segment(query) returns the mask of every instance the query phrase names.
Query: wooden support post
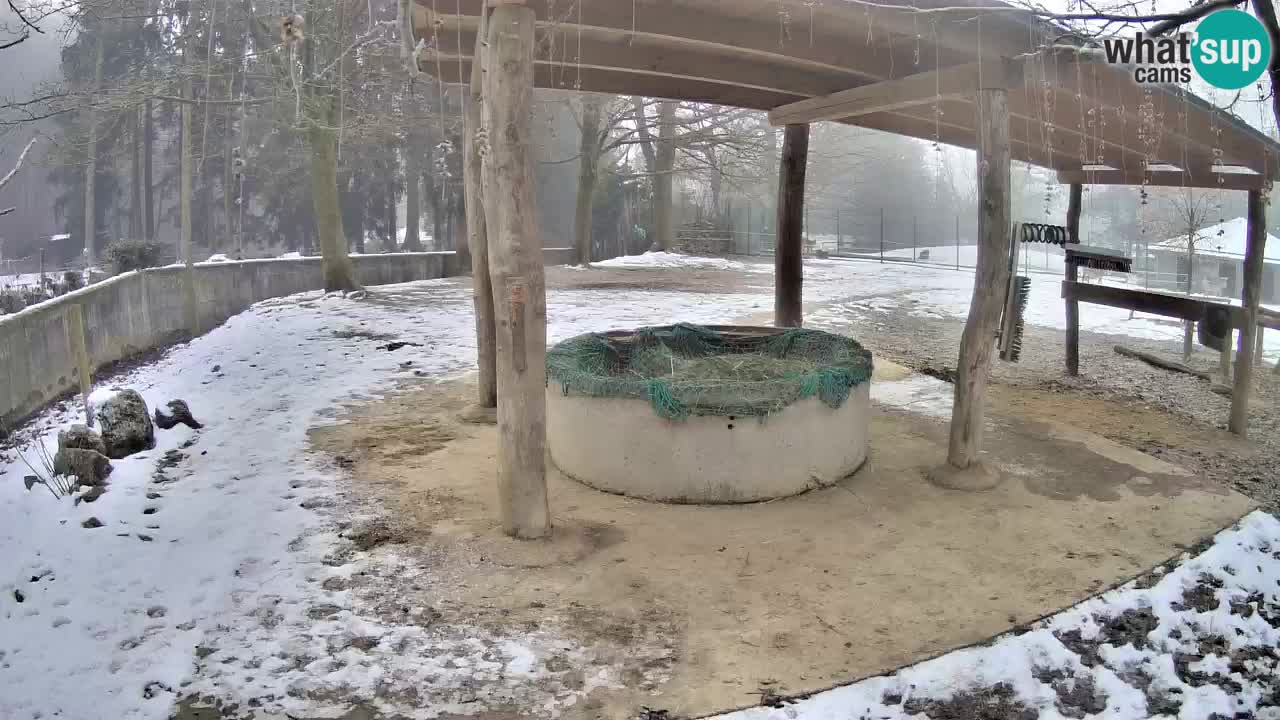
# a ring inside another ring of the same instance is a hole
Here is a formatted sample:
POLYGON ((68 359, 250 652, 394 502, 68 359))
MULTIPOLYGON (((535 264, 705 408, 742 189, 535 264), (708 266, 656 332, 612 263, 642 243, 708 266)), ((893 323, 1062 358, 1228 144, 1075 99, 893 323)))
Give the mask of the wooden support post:
POLYGON ((477 403, 480 408, 497 408, 496 362, 495 355, 496 337, 493 294, 488 256, 488 248, 482 192, 482 177, 480 148, 476 141, 476 133, 481 124, 481 110, 483 101, 484 59, 483 45, 488 14, 483 14, 480 21, 480 30, 477 34, 465 115, 464 179, 465 209, 467 221, 467 238, 472 268, 473 299, 475 318, 478 374, 477 403))
POLYGON ((1220 350, 1219 365, 1219 372, 1225 385, 1230 382, 1232 375, 1231 369, 1233 350, 1232 346, 1234 341, 1233 328, 1228 328, 1220 350))
MULTIPOLYGON (((1079 304, 1075 297, 1066 299, 1066 369, 1069 376, 1079 375, 1079 304)), ((1066 223, 1068 244, 1079 244, 1079 231, 1082 206, 1082 184, 1070 184, 1066 223)), ((1067 262, 1066 267, 1066 281, 1076 282, 1079 276, 1076 263, 1067 262)))
POLYGON ((800 327, 803 321, 802 300, 802 282, 803 278, 802 247, 805 181, 809 138, 809 126, 805 124, 791 124, 786 126, 780 164, 775 253, 775 325, 779 327, 800 327))
POLYGON ((1242 304, 1244 321, 1239 331, 1239 342, 1229 423, 1229 431, 1243 437, 1248 435, 1248 406, 1250 398, 1255 349, 1255 334, 1259 333, 1258 320, 1265 246, 1267 240, 1266 219, 1267 196, 1260 191, 1248 192, 1247 221, 1247 241, 1243 272, 1242 304))
POLYGON ((484 71, 483 126, 487 129, 490 146, 482 161, 483 196, 496 321, 496 365, 499 439, 497 475, 502 526, 507 535, 528 539, 547 537, 551 528, 545 475, 546 305, 542 245, 537 225, 530 120, 532 116, 535 11, 526 5, 499 0, 492 12, 487 30, 487 62, 484 71))
POLYGON ((883 263, 884 259, 885 235, 885 224, 884 209, 880 208, 880 222, 879 245, 880 262, 883 263))
MULTIPOLYGON (((978 191, 978 256, 973 294, 960 347, 947 461, 954 470, 968 470, 977 464, 983 435, 985 393, 1003 298, 1001 290, 1008 283, 1010 236, 1010 146, 1008 92, 1001 87, 978 90, 976 104, 979 121, 977 159, 978 191)), ((993 485, 995 481, 976 471, 966 478, 953 477, 951 482, 935 474, 935 479, 944 484, 977 489, 993 485)))
POLYGON ((69 348, 75 361, 78 374, 78 381, 85 410, 86 425, 90 427, 94 425, 92 409, 89 402, 89 397, 91 390, 91 381, 92 365, 87 349, 86 334, 82 306, 78 304, 72 304, 67 308, 67 312, 64 318, 64 327, 69 348))
POLYGON ((1253 363, 1254 367, 1260 367, 1263 363, 1264 350, 1265 346, 1264 344, 1265 328, 1262 326, 1258 326, 1256 336, 1253 363))

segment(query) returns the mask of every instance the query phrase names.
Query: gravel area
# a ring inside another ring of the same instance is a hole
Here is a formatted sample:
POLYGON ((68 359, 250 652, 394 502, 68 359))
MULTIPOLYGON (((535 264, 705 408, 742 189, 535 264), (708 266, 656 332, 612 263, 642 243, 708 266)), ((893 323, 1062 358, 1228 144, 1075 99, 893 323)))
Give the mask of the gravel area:
MULTIPOLYGON (((1181 361, 1181 341, 1153 341, 1126 336, 1082 332, 1080 342, 1080 377, 1067 377, 1064 368, 1064 332, 1030 325, 1026 329, 1019 363, 994 362, 992 382, 1010 391, 1029 390, 1124 404, 1169 414, 1184 431, 1178 443, 1139 427, 1128 428, 1111 424, 1092 430, 1135 448, 1220 481, 1249 496, 1270 513, 1280 511, 1280 376, 1269 366, 1254 370, 1254 397, 1250 405, 1250 440, 1245 443, 1225 432, 1231 400, 1211 391, 1209 382, 1186 375, 1159 369, 1113 352, 1117 344, 1181 361)), ((908 307, 886 308, 872 301, 860 310, 862 317, 838 325, 827 322, 824 328, 853 334, 876 355, 941 377, 954 369, 963 327, 962 320, 924 316, 908 307)), ((1218 353, 1197 345, 1189 364, 1203 371, 1217 372, 1218 353)))

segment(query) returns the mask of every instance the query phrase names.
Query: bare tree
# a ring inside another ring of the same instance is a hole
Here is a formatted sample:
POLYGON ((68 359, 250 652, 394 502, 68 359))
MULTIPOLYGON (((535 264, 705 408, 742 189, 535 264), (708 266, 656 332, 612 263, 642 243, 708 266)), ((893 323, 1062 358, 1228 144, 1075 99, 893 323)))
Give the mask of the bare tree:
MULTIPOLYGON (((1171 195, 1167 202, 1170 226, 1167 230, 1170 234, 1185 237, 1186 263, 1186 279, 1185 292, 1188 296, 1193 294, 1195 283, 1195 255, 1197 247, 1209 239, 1203 231, 1210 225, 1210 214, 1212 204, 1207 193, 1198 189, 1187 187, 1171 195)), ((1185 321, 1184 326, 1183 349, 1184 360, 1190 358, 1193 350, 1194 327, 1192 321, 1185 321)))
MULTIPOLYGON (((2 177, 0 177, 0 189, 8 184, 14 179, 21 168, 26 158, 28 153, 37 142, 38 138, 32 138, 27 144, 19 155, 12 169, 2 177)), ((6 209, 0 209, 0 216, 13 212, 15 208, 8 208, 6 209)))

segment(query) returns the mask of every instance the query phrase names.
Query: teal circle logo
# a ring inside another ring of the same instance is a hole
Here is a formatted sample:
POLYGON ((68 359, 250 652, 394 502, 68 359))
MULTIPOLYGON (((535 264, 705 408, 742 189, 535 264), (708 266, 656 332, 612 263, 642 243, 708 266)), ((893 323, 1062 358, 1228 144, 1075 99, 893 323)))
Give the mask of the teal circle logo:
POLYGON ((1197 27, 1191 61, 1199 74, 1209 84, 1222 89, 1233 90, 1245 87, 1257 81, 1266 70, 1273 51, 1271 40, 1262 23, 1249 13, 1238 10, 1220 10, 1210 14, 1197 27))

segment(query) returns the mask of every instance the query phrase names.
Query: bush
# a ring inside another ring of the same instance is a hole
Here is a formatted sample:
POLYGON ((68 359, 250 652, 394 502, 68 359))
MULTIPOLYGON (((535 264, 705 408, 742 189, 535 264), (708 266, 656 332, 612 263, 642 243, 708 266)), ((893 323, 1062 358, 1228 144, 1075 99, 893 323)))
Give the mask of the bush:
POLYGON ((110 244, 106 250, 107 257, 118 272, 124 272, 158 266, 161 262, 162 248, 160 244, 143 240, 119 240, 110 244))
POLYGON ((84 287, 84 278, 83 274, 77 271, 67 270, 63 276, 63 284, 67 292, 73 291, 84 287))
POLYGON ((36 287, 19 286, 0 289, 0 314, 16 313, 26 307, 46 300, 49 296, 36 287))

